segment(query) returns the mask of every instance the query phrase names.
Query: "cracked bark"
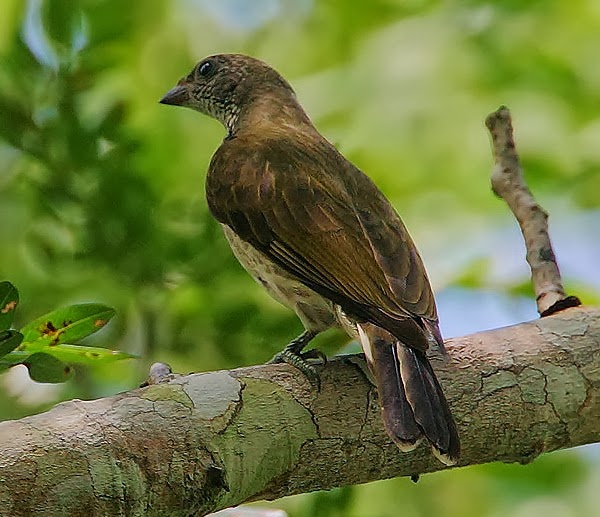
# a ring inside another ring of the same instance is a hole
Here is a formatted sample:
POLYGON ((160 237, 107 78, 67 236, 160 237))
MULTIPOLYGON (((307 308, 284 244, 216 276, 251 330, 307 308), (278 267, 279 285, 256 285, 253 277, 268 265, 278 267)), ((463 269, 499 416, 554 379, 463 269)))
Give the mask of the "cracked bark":
MULTIPOLYGON (((288 365, 269 365, 176 377, 168 382, 93 401, 69 401, 39 415, 0 424, 0 515, 202 515, 247 501, 272 498, 386 478, 444 469, 425 445, 411 453, 402 453, 388 440, 382 428, 376 391, 367 378, 361 356, 346 356, 334 360, 321 370, 322 388, 317 394, 302 375, 288 365)), ((528 463, 542 452, 599 441, 600 435, 600 308, 577 307, 535 321, 448 340, 450 363, 434 356, 432 360, 455 414, 464 446, 460 466, 493 461, 528 463)))

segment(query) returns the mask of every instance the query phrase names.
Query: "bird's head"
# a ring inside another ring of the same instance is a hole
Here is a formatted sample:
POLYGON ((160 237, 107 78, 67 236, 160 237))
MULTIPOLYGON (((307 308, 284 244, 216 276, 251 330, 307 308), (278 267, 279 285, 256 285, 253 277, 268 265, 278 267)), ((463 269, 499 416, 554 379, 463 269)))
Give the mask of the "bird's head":
POLYGON ((295 97, 291 86, 276 71, 260 60, 242 54, 219 54, 205 58, 196 65, 187 76, 179 80, 176 86, 167 92, 159 103, 179 106, 188 107, 217 119, 231 132, 236 125, 241 113, 258 100, 269 96, 280 97, 295 97))

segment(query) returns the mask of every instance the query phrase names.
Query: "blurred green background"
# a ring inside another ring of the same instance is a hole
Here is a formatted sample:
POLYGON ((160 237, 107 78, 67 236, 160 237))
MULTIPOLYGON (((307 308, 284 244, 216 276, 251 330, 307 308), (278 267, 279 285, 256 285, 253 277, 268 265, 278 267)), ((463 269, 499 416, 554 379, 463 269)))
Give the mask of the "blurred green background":
MULTIPOLYGON (((504 102, 513 110, 518 145, 530 186, 550 214, 552 235, 568 291, 591 304, 600 303, 600 66, 600 4, 593 0, 565 1, 289 0, 29 0, 3 0, 0 21, 0 278, 14 282, 21 294, 17 325, 69 302, 97 301, 116 307, 119 316, 89 342, 138 354, 143 358, 96 369, 79 369, 75 379, 64 385, 34 385, 19 366, 0 377, 0 420, 41 411, 62 399, 99 397, 137 386, 154 360, 166 361, 180 372, 220 369, 265 362, 302 328, 293 314, 270 299, 237 264, 204 202, 204 176, 210 157, 225 133, 218 123, 191 111, 158 105, 159 98, 202 57, 217 52, 244 52, 269 62, 290 81, 319 129, 382 187, 404 218, 420 248, 436 290, 443 333, 449 337, 536 317, 521 237, 507 208, 489 190, 491 155, 483 118, 504 102)), ((315 516, 561 516, 596 515, 600 468, 599 448, 590 447, 546 455, 530 466, 486 465, 424 476, 416 486, 402 478, 272 502, 294 517, 315 516)), ((332 331, 318 342, 330 353, 348 340, 332 331)))

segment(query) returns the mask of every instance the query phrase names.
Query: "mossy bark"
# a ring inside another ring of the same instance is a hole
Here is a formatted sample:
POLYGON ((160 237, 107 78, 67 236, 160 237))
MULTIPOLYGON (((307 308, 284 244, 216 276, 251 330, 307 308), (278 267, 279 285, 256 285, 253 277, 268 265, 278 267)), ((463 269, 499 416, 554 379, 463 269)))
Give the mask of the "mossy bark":
MULTIPOLYGON (((393 477, 444 469, 425 446, 405 455, 390 443, 382 428, 375 389, 369 381, 362 357, 345 355, 320 368, 322 388, 317 394, 303 376, 287 365, 272 365, 177 377, 169 382, 94 401, 69 401, 39 415, 0 424, 0 514, 14 516, 201 515, 250 500, 270 498, 393 477)), ((493 461, 529 462, 542 452, 600 441, 600 308, 574 308, 540 320, 447 341, 451 361, 431 357, 455 414, 463 446, 460 466, 493 461)))

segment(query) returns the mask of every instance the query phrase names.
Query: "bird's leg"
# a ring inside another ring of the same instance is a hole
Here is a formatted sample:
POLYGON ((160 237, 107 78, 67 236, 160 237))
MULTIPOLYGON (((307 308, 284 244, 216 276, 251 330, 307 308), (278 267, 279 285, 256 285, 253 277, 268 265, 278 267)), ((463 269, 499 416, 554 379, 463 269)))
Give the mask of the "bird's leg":
POLYGON ((308 361, 308 359, 319 358, 326 364, 326 358, 323 353, 316 349, 312 349, 303 353, 302 350, 319 332, 306 329, 303 333, 293 340, 280 352, 275 355, 268 363, 275 364, 285 362, 295 367, 305 375, 313 385, 320 386, 319 376, 315 368, 308 361))

